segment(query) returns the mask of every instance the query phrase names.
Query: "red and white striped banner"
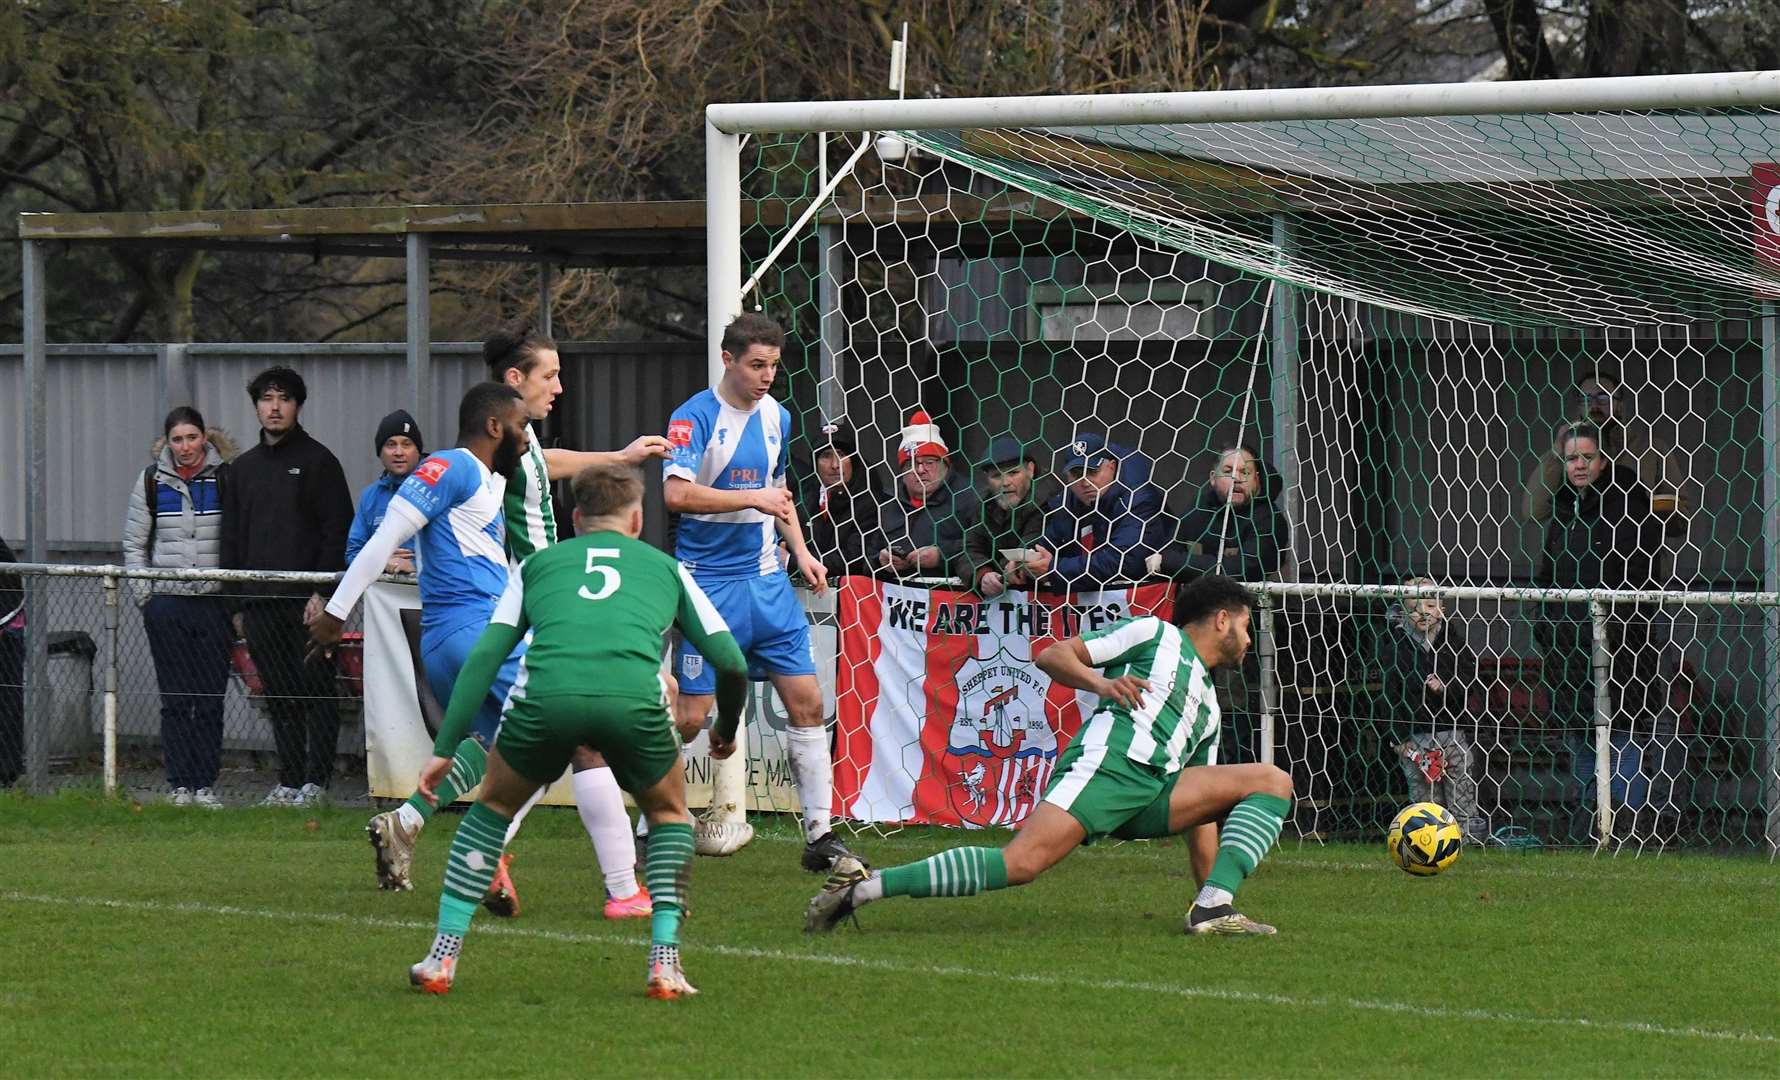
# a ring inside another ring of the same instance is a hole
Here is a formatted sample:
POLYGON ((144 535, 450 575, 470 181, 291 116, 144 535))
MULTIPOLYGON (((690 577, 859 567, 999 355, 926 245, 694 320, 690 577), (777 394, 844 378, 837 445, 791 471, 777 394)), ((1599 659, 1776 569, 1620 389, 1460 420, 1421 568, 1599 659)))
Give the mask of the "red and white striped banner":
POLYGON ((1059 753, 1096 703, 1092 696, 1054 685, 1032 661, 1055 641, 1135 615, 1170 615, 1172 589, 1163 583, 1059 596, 1010 592, 988 601, 961 591, 906 586, 849 576, 839 586, 840 649, 837 659, 834 789, 839 813, 857 820, 975 826, 1018 824, 1036 806, 1059 753))

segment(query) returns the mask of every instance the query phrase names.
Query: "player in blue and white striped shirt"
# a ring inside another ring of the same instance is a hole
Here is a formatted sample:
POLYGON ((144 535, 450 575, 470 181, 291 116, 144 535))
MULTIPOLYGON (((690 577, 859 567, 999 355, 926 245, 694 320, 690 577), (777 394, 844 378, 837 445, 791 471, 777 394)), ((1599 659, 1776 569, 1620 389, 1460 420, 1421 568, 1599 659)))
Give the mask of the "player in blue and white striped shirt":
MULTIPOLYGON (((680 514, 675 554, 725 619, 749 663, 751 679, 771 680, 788 713, 789 759, 802 806, 807 843, 801 860, 806 869, 824 872, 838 859, 852 856, 831 829, 832 764, 806 616, 778 559, 777 545, 782 538, 799 573, 818 594, 826 588, 826 571, 807 546, 786 478, 791 413, 770 394, 785 338, 781 327, 763 315, 743 314, 728 325, 722 339, 723 375, 718 386, 693 396, 673 413, 666 433, 674 453, 664 467, 664 501, 669 510, 680 514)), ((694 648, 683 643, 676 653, 675 673, 681 685, 674 719, 684 739, 696 737, 714 703, 715 673, 694 648)), ((747 838, 709 836, 713 826, 701 822, 702 841, 732 850, 747 838)))
MULTIPOLYGON (((472 386, 460 404, 458 446, 429 455, 404 482, 390 502, 384 520, 352 562, 325 609, 309 625, 317 648, 333 647, 355 603, 382 572, 392 552, 415 536, 421 599, 421 658, 434 698, 448 703, 457 675, 507 587, 509 572, 502 505, 508 476, 529 447, 523 400, 517 391, 495 382, 472 386)), ((367 829, 376 852, 380 888, 410 890, 409 866, 415 839, 438 805, 448 805, 459 794, 476 786, 486 767, 486 752, 498 729, 503 701, 518 675, 522 643, 502 667, 468 737, 459 748, 446 798, 436 804, 416 794, 398 809, 373 817, 367 829)))

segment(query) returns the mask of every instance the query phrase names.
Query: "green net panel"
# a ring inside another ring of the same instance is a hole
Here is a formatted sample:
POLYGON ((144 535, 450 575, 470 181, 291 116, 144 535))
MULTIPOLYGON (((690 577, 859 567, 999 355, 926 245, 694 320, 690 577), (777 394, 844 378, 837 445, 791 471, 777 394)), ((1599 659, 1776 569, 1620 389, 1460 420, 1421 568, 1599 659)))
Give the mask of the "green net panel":
MULTIPOLYGON (((959 528, 980 517, 990 444, 1011 437, 1030 449, 1041 501, 1067 482, 1072 447, 1088 436, 1120 446, 1120 475, 1144 468, 1161 501, 1123 565, 1133 580, 1150 574, 1144 556, 1172 550, 1173 581, 1214 566, 1275 587, 1257 621, 1261 644, 1244 669, 1223 674, 1223 761, 1271 760, 1294 776, 1300 836, 1371 838, 1413 797, 1447 802, 1475 838, 1513 844, 1772 848, 1776 833, 1777 645, 1769 559, 1780 523, 1771 458, 1778 424, 1763 324, 1780 272, 1761 256, 1767 164, 1780 159, 1780 114, 1745 110, 1627 113, 749 136, 743 147, 743 267, 761 280, 744 304, 778 317, 791 332, 782 397, 793 409, 805 515, 821 501, 813 465, 832 425, 855 437, 855 521, 902 520, 900 447, 920 409, 946 441, 959 528), (862 139, 879 139, 772 263, 764 259, 862 139), (1681 605, 1632 601, 1613 590, 1715 593, 1681 605), (1601 603, 1528 599, 1536 587, 1589 588, 1601 603), (1420 586, 1421 601, 1343 586, 1420 586)), ((930 698, 935 680, 968 681, 992 657, 968 656, 897 692, 930 698)), ((950 560, 884 577, 972 575, 972 567, 950 560)), ((922 748, 910 740, 902 768, 919 770, 922 748)))

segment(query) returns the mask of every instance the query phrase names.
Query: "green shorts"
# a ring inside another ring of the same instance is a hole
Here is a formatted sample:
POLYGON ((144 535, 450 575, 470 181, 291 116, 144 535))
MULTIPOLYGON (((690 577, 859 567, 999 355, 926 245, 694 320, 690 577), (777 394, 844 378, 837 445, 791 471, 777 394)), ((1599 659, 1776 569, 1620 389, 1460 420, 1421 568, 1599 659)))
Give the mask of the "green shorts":
POLYGON ((1123 839, 1147 839, 1169 836, 1169 802, 1179 772, 1169 773, 1127 757, 1117 749, 1102 745, 1090 754, 1080 738, 1069 745, 1058 760, 1042 800, 1069 812, 1085 829, 1088 843, 1107 835, 1123 839))
POLYGON ((633 793, 655 786, 671 769, 680 765, 680 741, 667 711, 660 702, 631 697, 584 696, 579 695, 509 700, 494 745, 508 765, 521 775, 541 785, 556 781, 567 767, 576 748, 585 745, 603 754, 621 788, 633 793))

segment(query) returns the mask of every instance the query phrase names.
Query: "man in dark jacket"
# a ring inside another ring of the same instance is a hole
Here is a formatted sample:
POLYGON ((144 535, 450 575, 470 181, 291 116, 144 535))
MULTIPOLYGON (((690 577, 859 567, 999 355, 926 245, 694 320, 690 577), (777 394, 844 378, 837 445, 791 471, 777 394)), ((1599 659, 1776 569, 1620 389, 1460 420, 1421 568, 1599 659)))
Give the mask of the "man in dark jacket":
POLYGON ((870 555, 879 568, 897 576, 944 576, 951 572, 962 552, 964 530, 976 519, 977 499, 967 485, 960 484, 951 476, 950 452, 938 428, 923 411, 916 410, 905 427, 897 456, 901 471, 895 496, 880 508, 878 532, 872 541, 870 555))
POLYGON ((1146 456, 1094 434, 1085 434, 1069 446, 1063 465, 1067 486, 1046 502, 1044 541, 1027 567, 1044 588, 1059 591, 1096 587, 1108 583, 1133 580, 1146 576, 1146 558, 1162 548, 1166 541, 1162 491, 1149 481, 1153 466, 1146 456))
POLYGON ((1185 581, 1207 573, 1222 573, 1247 582, 1259 581, 1279 570, 1281 549, 1287 544, 1287 521, 1277 510, 1277 482, 1255 452, 1243 446, 1224 449, 1198 502, 1181 520, 1172 542, 1160 552, 1150 556, 1146 565, 1150 572, 1185 581))
POLYGON ((1025 589, 1033 582, 1024 565, 1024 557, 1011 558, 1003 552, 1027 550, 1037 545, 1044 537, 1044 505, 1051 493, 1038 490, 1035 459, 1017 439, 1005 437, 994 440, 982 468, 987 496, 982 502, 980 518, 966 534, 964 555, 958 567, 958 576, 968 582, 980 595, 993 598, 1009 588, 1025 589))
MULTIPOLYGON (((342 571, 353 506, 342 468, 333 454, 304 431, 297 420, 307 395, 301 375, 287 368, 275 367, 258 374, 247 387, 261 426, 259 443, 236 458, 224 493, 221 564, 228 569, 333 572, 342 571)), ((280 761, 279 783, 264 801, 270 805, 307 805, 322 800, 333 768, 339 725, 332 661, 304 662, 308 634, 304 622, 305 601, 316 592, 309 587, 270 583, 245 587, 234 601, 237 621, 266 690, 266 704, 280 761)))
POLYGON ((876 525, 879 501, 856 457, 856 441, 852 431, 842 424, 824 425, 815 447, 814 474, 801 486, 801 519, 807 524, 809 549, 822 561, 831 579, 846 575, 871 575, 877 568, 868 552, 876 525))

